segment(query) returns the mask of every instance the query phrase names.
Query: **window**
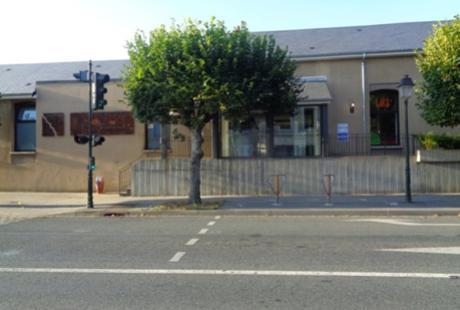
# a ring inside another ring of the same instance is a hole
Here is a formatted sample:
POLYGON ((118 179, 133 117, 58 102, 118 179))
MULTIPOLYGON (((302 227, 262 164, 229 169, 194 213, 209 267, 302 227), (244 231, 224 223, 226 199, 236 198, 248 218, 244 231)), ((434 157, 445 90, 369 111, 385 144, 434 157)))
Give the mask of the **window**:
POLYGON ((317 106, 300 106, 296 108, 294 115, 281 115, 275 118, 274 125, 274 157, 300 157, 319 156, 321 143, 320 108, 317 106))
POLYGON ((377 90, 370 93, 371 110, 370 108, 371 116, 371 146, 378 146, 399 145, 399 119, 398 96, 398 91, 394 90, 377 90))
POLYGON ((155 123, 148 124, 146 128, 146 149, 150 150, 159 149, 160 149, 161 141, 161 124, 157 122, 153 122, 155 123))
POLYGON ((15 128, 15 151, 22 152, 35 151, 36 147, 36 113, 35 106, 29 105, 21 105, 16 107, 15 128))
MULTIPOLYGON (((298 106, 293 115, 287 114, 279 114, 274 116, 273 125, 273 157, 300 157, 319 156, 321 153, 321 110, 319 106, 298 106)), ((253 113, 247 120, 232 122, 222 119, 220 128, 221 134, 221 157, 264 157, 268 156, 268 150, 269 134, 264 114, 253 113)))

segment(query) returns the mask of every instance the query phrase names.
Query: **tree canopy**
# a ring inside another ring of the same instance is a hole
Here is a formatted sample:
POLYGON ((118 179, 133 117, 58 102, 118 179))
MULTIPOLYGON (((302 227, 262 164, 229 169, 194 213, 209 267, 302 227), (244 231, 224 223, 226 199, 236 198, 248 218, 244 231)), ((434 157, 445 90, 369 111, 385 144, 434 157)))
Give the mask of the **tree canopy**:
POLYGON ((429 124, 444 127, 452 127, 460 125, 460 17, 456 16, 454 20, 445 23, 441 23, 434 26, 432 35, 425 40, 423 51, 417 55, 416 63, 423 77, 423 81, 419 84, 417 89, 419 97, 419 101, 417 105, 421 111, 422 116, 429 124))
POLYGON ((203 141, 201 131, 208 122, 219 115, 231 120, 243 120, 255 109, 269 113, 290 112, 294 109, 297 95, 300 91, 300 85, 294 75, 296 66, 286 50, 277 46, 272 36, 251 34, 244 22, 232 30, 228 30, 223 23, 212 18, 209 22, 187 20, 183 25, 173 25, 168 29, 164 26, 155 29, 147 36, 141 32, 136 33, 133 41, 128 43, 128 51, 131 64, 125 73, 125 87, 129 103, 136 118, 145 123, 156 121, 163 123, 178 123, 190 128, 192 139, 192 155, 191 192, 196 191, 190 198, 193 202, 199 202, 199 169, 202 156, 201 146, 203 141))

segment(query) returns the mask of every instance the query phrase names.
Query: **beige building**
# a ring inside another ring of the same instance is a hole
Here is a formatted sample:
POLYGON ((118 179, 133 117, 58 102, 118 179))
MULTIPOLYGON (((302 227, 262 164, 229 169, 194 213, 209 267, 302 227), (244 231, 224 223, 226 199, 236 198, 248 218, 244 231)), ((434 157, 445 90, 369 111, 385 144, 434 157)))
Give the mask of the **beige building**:
MULTIPOLYGON (((399 99, 397 87, 402 77, 407 74, 416 82, 422 79, 415 64, 415 50, 422 48, 424 39, 431 32, 432 22, 271 32, 280 46, 287 46, 292 56, 298 63, 297 75, 304 81, 304 92, 300 95, 298 108, 293 115, 278 115, 274 122, 274 147, 272 156, 282 158, 380 154, 384 152, 401 153, 404 147, 403 104, 399 99)), ((0 191, 86 191, 87 182, 88 146, 74 143, 73 135, 85 133, 88 122, 88 85, 73 79, 73 73, 87 69, 88 64, 83 62, 66 63, 0 65, 0 191)), ((158 124, 141 124, 133 118, 124 96, 121 76, 124 66, 130 65, 127 60, 94 62, 94 71, 110 74, 111 78, 106 96, 108 103, 104 110, 96 112, 93 121, 95 131, 106 138, 103 145, 95 147, 96 167, 94 175, 104 177, 107 191, 122 191, 128 189, 132 164, 140 159, 160 157, 160 142, 168 144, 168 158, 188 157, 190 152, 190 140, 186 129, 181 127, 163 128, 158 124)), ((265 117, 256 113, 247 121, 230 123, 222 118, 205 129, 205 157, 226 158, 268 157, 265 117)), ((410 134, 446 131, 428 126, 415 107, 416 98, 411 98, 409 106, 410 134)))

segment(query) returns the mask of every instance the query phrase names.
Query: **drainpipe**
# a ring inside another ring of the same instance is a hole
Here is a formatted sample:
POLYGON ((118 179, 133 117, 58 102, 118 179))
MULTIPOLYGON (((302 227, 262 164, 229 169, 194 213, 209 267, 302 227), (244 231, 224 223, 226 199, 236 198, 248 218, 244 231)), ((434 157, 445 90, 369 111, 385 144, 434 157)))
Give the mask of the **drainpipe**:
POLYGON ((363 53, 362 57, 361 66, 361 82, 362 108, 363 126, 363 130, 364 136, 368 135, 367 127, 366 106, 366 53, 363 53))

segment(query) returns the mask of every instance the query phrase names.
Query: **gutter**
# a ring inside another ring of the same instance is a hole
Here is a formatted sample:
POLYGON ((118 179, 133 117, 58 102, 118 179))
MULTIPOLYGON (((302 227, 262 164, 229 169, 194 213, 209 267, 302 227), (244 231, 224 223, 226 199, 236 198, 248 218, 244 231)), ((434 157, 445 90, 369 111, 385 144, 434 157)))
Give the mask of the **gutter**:
POLYGON ((411 50, 409 51, 396 51, 384 52, 372 53, 364 52, 348 54, 336 54, 311 56, 303 55, 291 55, 291 58, 299 62, 317 61, 328 60, 341 60, 358 59, 362 59, 362 57, 365 53, 367 59, 368 58, 394 57, 413 56, 417 54, 416 50, 411 50))
POLYGON ((363 52, 362 56, 361 67, 361 86, 362 106, 363 130, 363 134, 366 135, 368 134, 367 128, 367 124, 366 99, 366 58, 367 54, 363 52))
MULTIPOLYGON (((83 84, 87 84, 87 82, 82 82, 75 79, 73 80, 69 80, 65 79, 67 80, 50 80, 40 81, 36 81, 36 85, 41 84, 39 85, 54 84, 71 84, 76 83, 83 84)), ((122 81, 122 78, 116 77, 118 78, 110 78, 109 84, 110 83, 114 82, 113 83, 122 81)))
POLYGON ((0 100, 21 100, 28 99, 26 100, 33 99, 34 99, 33 93, 18 93, 16 94, 2 94, 0 100))

